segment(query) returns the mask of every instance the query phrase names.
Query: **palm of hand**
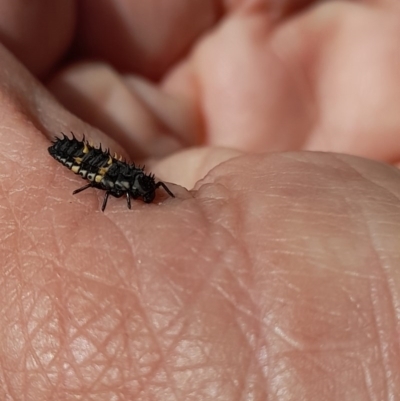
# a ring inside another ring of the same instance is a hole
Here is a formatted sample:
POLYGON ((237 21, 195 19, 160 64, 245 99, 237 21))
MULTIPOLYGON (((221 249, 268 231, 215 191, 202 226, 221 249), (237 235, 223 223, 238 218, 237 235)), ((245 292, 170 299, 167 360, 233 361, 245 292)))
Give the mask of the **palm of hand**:
MULTIPOLYGON (((1 384, 5 395, 19 399, 18 391, 43 400, 75 395, 100 399, 257 399, 360 400, 383 394, 388 398, 400 392, 396 304, 399 298, 398 251, 398 174, 395 169, 369 161, 345 156, 300 153, 265 155, 270 150, 322 150, 349 153, 391 162, 398 161, 399 146, 395 135, 399 122, 396 110, 398 62, 396 13, 386 4, 381 7, 331 2, 271 26, 266 10, 255 2, 234 6, 207 35, 191 41, 192 51, 181 58, 187 36, 194 38, 220 15, 213 2, 200 2, 187 11, 194 22, 171 36, 177 46, 159 46, 164 38, 150 35, 153 26, 142 21, 143 49, 128 40, 119 42, 139 55, 118 51, 95 28, 101 24, 82 24, 80 52, 104 55, 115 64, 153 77, 162 73, 162 80, 155 86, 137 76, 119 75, 105 65, 88 63, 61 70, 48 86, 77 115, 111 134, 126 153, 134 157, 169 156, 152 165, 160 177, 197 189, 189 193, 175 186, 177 199, 150 206, 135 202, 134 211, 127 211, 123 202, 111 201, 105 216, 98 211, 102 194, 91 192, 74 199, 70 194, 82 182, 45 157, 46 142, 32 127, 31 120, 49 135, 62 130, 89 133, 112 145, 112 141, 66 112, 35 85, 35 96, 24 97, 24 87, 34 84, 4 51, 3 61, 17 77, 2 75, 16 96, 3 96, 3 108, 10 111, 3 120, 1 160, 3 196, 1 229, 3 270, 0 277, 2 316, 1 384), (209 146, 188 149, 192 144, 209 146)), ((143 3, 117 1, 136 16, 143 3)), ((101 9, 95 15, 88 0, 82 14, 102 18, 101 9)), ((166 17, 160 30, 173 31, 166 17)))

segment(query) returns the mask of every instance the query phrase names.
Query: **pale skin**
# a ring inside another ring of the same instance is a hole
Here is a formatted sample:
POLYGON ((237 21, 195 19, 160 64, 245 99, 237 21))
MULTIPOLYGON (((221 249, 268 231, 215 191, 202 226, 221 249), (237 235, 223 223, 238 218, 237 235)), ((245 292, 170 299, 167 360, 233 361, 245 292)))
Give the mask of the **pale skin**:
POLYGON ((400 159, 400 11, 397 0, 309 2, 288 1, 237 0, 233 1, 187 0, 86 0, 31 3, 0 0, 0 39, 7 47, 0 48, 0 222, 0 399, 15 400, 330 400, 335 401, 396 400, 400 391, 400 174, 396 167, 400 159), (173 200, 159 188, 157 201, 150 205, 134 200, 129 211, 123 199, 110 198, 105 213, 100 212, 104 192, 92 188, 74 196, 72 192, 86 183, 47 154, 50 139, 60 132, 82 134, 133 160, 143 163, 177 195, 173 200), (72 64, 64 58, 68 50, 79 62, 72 64))

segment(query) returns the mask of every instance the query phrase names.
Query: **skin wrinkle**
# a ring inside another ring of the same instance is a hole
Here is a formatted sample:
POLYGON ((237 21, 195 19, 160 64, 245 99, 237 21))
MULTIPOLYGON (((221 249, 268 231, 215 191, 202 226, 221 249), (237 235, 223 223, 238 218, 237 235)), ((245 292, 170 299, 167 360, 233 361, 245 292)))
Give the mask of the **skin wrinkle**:
POLYGON ((360 364, 363 370, 364 375, 365 379, 365 386, 368 391, 369 400, 371 401, 375 401, 379 400, 379 394, 374 394, 371 389, 373 382, 372 378, 371 373, 366 365, 360 361, 360 364))
MULTIPOLYGON (((242 307, 241 302, 236 302, 230 298, 228 293, 224 293, 221 288, 219 291, 227 301, 228 300, 236 310, 253 319, 260 320, 261 312, 249 291, 246 291, 246 287, 240 279, 240 277, 235 275, 231 269, 227 269, 232 279, 235 280, 241 290, 248 295, 251 305, 251 309, 242 307)), ((243 243, 246 243, 245 238, 240 234, 245 231, 243 228, 243 207, 238 207, 236 210, 238 225, 238 229, 239 237, 243 239, 243 243)), ((245 246, 238 246, 244 257, 244 264, 248 267, 254 268, 255 263, 249 252, 247 250, 245 246)), ((232 231, 225 228, 225 232, 228 233, 232 240, 234 238, 239 245, 240 243, 232 231)), ((259 344, 257 350, 268 345, 259 339, 258 340, 259 344)), ((265 388, 269 387, 269 377, 264 377, 265 381, 265 388)), ((263 366, 258 365, 259 372, 263 377, 263 366)), ((255 347, 251 347, 250 343, 245 336, 248 345, 253 351, 257 351, 255 347)), ((225 190, 229 190, 225 186, 225 190)), ((238 325, 239 329, 242 326, 238 325)), ((242 335, 244 333, 242 328, 242 335)), ((237 319, 239 319, 238 315, 237 319)))
MULTIPOLYGON (((223 288, 217 284, 211 285, 216 289, 218 293, 222 295, 224 299, 228 301, 238 312, 242 312, 247 316, 257 320, 256 316, 261 314, 256 312, 257 308, 255 303, 248 291, 245 291, 250 298, 251 306, 256 313, 256 314, 250 312, 250 309, 243 309, 240 302, 233 300, 229 294, 223 290, 223 288)), ((240 244, 231 227, 225 225, 219 226, 223 228, 224 233, 234 242, 240 244)), ((229 268, 226 270, 229 274, 231 279, 234 280, 241 290, 245 290, 245 287, 238 276, 229 268)), ((248 263, 252 259, 246 251, 244 246, 239 246, 240 252, 244 251, 246 267, 253 266, 254 262, 248 263)), ((236 222, 241 220, 242 213, 241 212, 242 208, 240 207, 236 208, 236 213, 232 213, 232 215, 238 215, 236 222)), ((246 376, 250 374, 249 369, 251 362, 251 357, 246 370, 245 368, 246 376)), ((231 198, 230 193, 233 193, 224 185, 224 190, 228 192, 228 198, 231 198)), ((241 329, 242 335, 245 334, 237 320, 235 320, 237 327, 241 329)), ((262 366, 258 366, 258 372, 263 377, 262 366)), ((256 349, 250 346, 250 343, 245 335, 247 345, 254 351, 256 349)), ((245 378, 243 381, 243 391, 247 386, 245 378)), ((243 230, 236 226, 238 233, 241 233, 243 230)), ((267 384, 264 385, 268 388, 268 379, 266 376, 267 384)), ((201 193, 202 186, 198 190, 201 193)), ((258 346, 265 345, 265 344, 262 343, 258 346)), ((241 239, 244 237, 239 234, 241 239)), ((215 220, 211 218, 211 222, 215 220)), ((217 184, 221 186, 221 183, 217 184)), ((238 226, 241 226, 240 222, 238 226)), ((206 219, 209 220, 207 217, 206 215, 206 219)), ((237 319, 239 319, 238 315, 237 319)))
MULTIPOLYGON (((98 317, 105 311, 103 307, 99 312, 98 310, 82 325, 75 325, 76 333, 72 336, 70 336, 67 330, 68 345, 69 363, 67 364, 74 369, 75 376, 78 377, 80 376, 80 381, 86 384, 89 388, 94 389, 94 385, 99 382, 99 380, 106 372, 110 368, 105 368, 99 373, 97 370, 96 375, 92 381, 88 383, 88 382, 83 375, 85 373, 81 373, 81 369, 88 361, 88 357, 81 361, 78 361, 76 357, 77 353, 79 352, 77 348, 73 351, 74 344, 79 346, 80 342, 76 342, 82 337, 86 338, 97 350, 100 354, 101 350, 101 344, 105 342, 112 335, 112 331, 106 336, 102 342, 95 344, 94 339, 89 335, 90 331, 90 325, 97 321, 98 317)), ((105 354, 105 358, 109 364, 114 360, 106 355, 105 354)), ((73 317, 69 318, 73 321, 73 317)), ((96 310, 96 307, 92 309, 96 310)), ((91 353, 95 355, 95 352, 91 353)))
MULTIPOLYGON (((108 373, 108 369, 105 367, 101 372, 96 378, 96 380, 92 381, 89 387, 88 392, 95 389, 96 385, 100 383, 101 383, 102 378, 105 377, 106 373, 108 373)), ((97 349, 101 350, 101 347, 107 344, 111 338, 111 335, 116 333, 110 332, 109 335, 104 338, 103 342, 97 345, 96 346, 97 349)), ((110 361, 111 366, 115 366, 111 363, 114 362, 119 356, 116 352, 110 359, 109 355, 107 359, 110 361)), ((119 326, 117 325, 116 325, 115 329, 119 326)), ((106 356, 104 352, 103 355, 105 355, 106 356)), ((119 325, 121 324, 120 322, 119 325)), ((94 340, 93 338, 92 341, 94 340)))
MULTIPOLYGON (((66 330, 62 330, 66 327, 65 318, 65 311, 66 309, 63 303, 64 297, 59 296, 53 299, 54 307, 54 313, 56 316, 55 320, 59 323, 58 325, 58 329, 63 335, 59 338, 58 342, 59 348, 55 351, 53 351, 52 360, 49 362, 48 367, 54 369, 56 368, 56 362, 61 356, 62 350, 65 349, 65 342, 61 339, 68 338, 66 330)), ((53 386, 54 390, 64 382, 63 369, 58 375, 58 379, 54 387, 53 386)), ((62 295, 62 284, 55 283, 56 287, 60 287, 58 293, 62 295)))
MULTIPOLYGON (((376 327, 376 332, 379 338, 379 342, 381 354, 381 359, 384 369, 387 373, 386 378, 386 395, 390 400, 397 393, 395 380, 390 373, 391 371, 391 367, 390 358, 388 354, 385 350, 386 348, 383 344, 388 343, 382 336, 383 330, 382 332, 381 314, 377 305, 381 303, 381 290, 379 294, 373 295, 376 291, 373 281, 370 281, 371 287, 371 302, 374 307, 373 309, 375 318, 376 327)), ((381 271, 385 277, 385 286, 388 290, 388 293, 391 294, 391 304, 394 318, 393 321, 399 320, 395 309, 396 300, 395 302, 396 297, 392 292, 390 283, 385 272, 384 264, 377 246, 376 245, 376 240, 372 234, 372 231, 369 222, 370 220, 367 213, 365 212, 361 202, 362 213, 365 217, 364 220, 369 233, 370 240, 372 247, 375 251, 375 254, 381 268, 381 271)), ((386 189, 374 182, 374 184, 385 190, 386 189)), ((400 350, 399 343, 397 344, 397 349, 400 350)), ((394 331, 394 338, 398 337, 394 331)), ((372 184, 371 180, 368 181, 372 184)), ((351 165, 350 167, 354 169, 351 165)))
MULTIPOLYGON (((266 342, 261 341, 260 336, 257 336, 257 346, 254 345, 250 339, 248 331, 244 331, 248 328, 248 323, 246 327, 242 327, 239 321, 240 317, 240 314, 236 317, 235 322, 236 326, 240 331, 248 347, 252 352, 256 354, 258 349, 267 345, 266 342)), ((245 309, 241 307, 240 303, 234 301, 229 295, 221 286, 215 285, 214 287, 223 297, 228 302, 233 306, 236 311, 240 312, 247 317, 251 318, 253 320, 258 320, 259 318, 255 316, 257 314, 250 312, 250 309, 245 309)), ((264 387, 268 388, 268 377, 264 377, 262 371, 264 366, 257 364, 257 372, 253 373, 250 372, 250 367, 255 359, 258 363, 258 359, 253 355, 249 360, 247 367, 243 369, 245 376, 242 381, 243 381, 242 389, 241 393, 243 398, 245 395, 245 389, 249 386, 249 382, 245 379, 250 375, 254 375, 258 373, 265 379, 264 387)), ((237 282, 242 290, 244 286, 240 285, 240 281, 239 278, 236 278, 236 284, 237 282)), ((251 301, 252 306, 255 311, 257 310, 256 305, 251 301)), ((235 275, 231 272, 230 277, 235 279, 235 275)), ((254 337, 254 334, 250 335, 254 337)))
MULTIPOLYGON (((180 339, 178 335, 177 334, 174 341, 168 346, 166 351, 164 360, 167 365, 168 365, 168 361, 173 355, 176 351, 177 346, 181 343, 182 340, 180 339)), ((182 326, 180 332, 184 332, 184 330, 190 327, 190 323, 186 319, 182 326)), ((201 287, 204 287, 207 282, 206 280, 203 281, 203 286, 201 287)), ((185 367, 181 369, 187 370, 190 367, 185 366, 185 367)), ((175 368, 177 367, 174 367, 174 372, 175 372, 180 370, 175 368)), ((194 365, 190 365, 191 370, 192 369, 194 365)), ((195 293, 200 293, 200 290, 195 293)), ((186 313, 189 314, 190 310, 191 309, 186 313)), ((173 377, 172 373, 170 377, 173 377)), ((174 379, 174 383, 176 382, 174 379)))
MULTIPOLYGON (((35 368, 39 367, 44 372, 46 372, 49 365, 48 361, 44 361, 41 352, 43 349, 41 342, 39 341, 37 337, 40 337, 40 332, 44 331, 48 323, 46 323, 46 319, 42 319, 29 334, 29 340, 27 341, 30 351, 29 355, 33 356, 35 360, 36 364, 35 368), (36 339, 39 342, 38 347, 41 347, 36 351, 33 346, 36 339)), ((50 293, 42 289, 39 292, 39 293, 32 306, 32 312, 35 307, 35 303, 40 296, 40 294, 44 292, 46 299, 51 299, 50 293)), ((49 373, 44 373, 44 377, 48 384, 50 389, 55 390, 55 387, 50 377, 49 378, 49 373)), ((50 318, 50 313, 46 317, 50 318)), ((28 314, 31 315, 31 312, 28 314)))
MULTIPOLYGON (((18 306, 19 312, 19 319, 22 324, 20 325, 22 332, 22 334, 25 340, 25 344, 24 351, 22 352, 25 356, 23 362, 26 368, 26 375, 23 381, 27 383, 27 377, 29 372, 33 367, 29 367, 27 361, 28 358, 33 358, 36 365, 38 367, 43 371, 45 371, 43 364, 41 362, 40 356, 38 355, 33 347, 32 341, 33 339, 32 333, 28 331, 30 317, 25 315, 30 312, 25 310, 22 302, 24 299, 23 295, 20 298, 21 301, 18 306)), ((49 386, 52 387, 52 383, 49 381, 47 376, 45 374, 44 378, 49 386)), ((39 294, 36 294, 36 299, 37 299, 39 294)), ((44 326, 44 319, 42 324, 44 326)), ((35 299, 33 301, 35 304, 35 299)), ((32 310, 34 306, 33 303, 32 310)))
MULTIPOLYGON (((365 218, 366 226, 368 230, 370 241, 378 259, 382 268, 381 270, 385 277, 389 292, 391 295, 393 309, 395 317, 394 321, 400 321, 400 313, 397 313, 394 311, 399 310, 400 300, 399 302, 400 297, 399 294, 395 294, 393 291, 393 284, 391 285, 389 279, 387 275, 387 271, 389 267, 385 267, 384 257, 383 259, 379 251, 383 248, 377 245, 377 240, 373 234, 373 230, 370 225, 370 220, 367 214, 362 207, 362 212, 365 218)), ((346 165, 351 168, 361 176, 361 177, 380 189, 384 190, 384 192, 388 193, 394 197, 394 201, 391 206, 396 207, 396 202, 399 203, 400 198, 397 194, 378 183, 366 177, 351 165, 347 163, 346 165)), ((400 351, 400 342, 398 345, 400 351)))
POLYGON ((386 386, 385 390, 385 398, 387 397, 388 400, 392 400, 397 392, 395 388, 396 387, 395 380, 392 376, 391 371, 392 373, 391 367, 390 369, 391 364, 388 359, 390 358, 388 354, 385 349, 386 348, 384 345, 386 342, 382 334, 382 324, 378 306, 376 305, 382 302, 378 299, 380 294, 374 294, 375 290, 372 281, 371 283, 371 291, 370 289, 371 304, 373 305, 374 319, 376 326, 376 334, 379 338, 378 345, 380 353, 380 357, 381 363, 384 368, 385 376, 385 382, 386 386))
POLYGON ((0 388, 0 396, 3 396, 4 400, 7 395, 16 399, 16 395, 9 387, 6 379, 5 378, 4 371, 6 370, 5 365, 4 367, 1 357, 0 360, 0 383, 2 383, 2 388, 0 388))
MULTIPOLYGON (((293 350, 304 352, 305 356, 309 354, 321 352, 341 352, 339 351, 347 352, 352 349, 348 342, 344 342, 340 343, 337 339, 332 345, 322 347, 318 345, 314 346, 306 345, 302 343, 294 336, 288 334, 286 330, 284 330, 278 326, 272 328, 271 332, 284 341, 289 347, 295 349, 293 350)), ((317 312, 323 312, 328 315, 333 319, 341 316, 338 312, 325 313, 322 308, 315 307, 315 305, 308 304, 307 306, 311 308, 317 312)), ((351 303, 357 306, 354 300, 349 299, 351 303)), ((282 305, 284 305, 285 301, 284 299, 280 299, 282 305)), ((362 319, 362 314, 358 314, 359 318, 362 319)))
MULTIPOLYGON (((68 381, 66 369, 66 365, 74 370, 75 376, 78 377, 81 382, 84 383, 84 379, 83 375, 80 375, 80 370, 76 363, 76 360, 72 351, 71 348, 72 341, 70 341, 69 331, 67 328, 74 321, 72 316, 68 313, 68 309, 66 303, 66 297, 57 297, 55 304, 59 306, 56 308, 57 314, 57 319, 59 323, 59 329, 63 334, 60 338, 60 345, 58 350, 55 354, 53 359, 55 364, 57 364, 57 357, 60 357, 61 361, 65 353, 66 361, 62 365, 61 371, 59 375, 58 385, 62 387, 68 388, 67 380, 68 381), (64 337, 65 341, 61 341, 64 337)), ((59 294, 64 294, 61 290, 59 294)), ((79 327, 77 327, 77 332, 79 331, 79 327)))
POLYGON ((128 364, 125 369, 122 370, 123 374, 122 375, 122 381, 125 389, 126 388, 126 384, 129 380, 129 375, 126 371, 130 372, 135 371, 134 377, 135 377, 139 384, 139 391, 141 391, 145 388, 145 384, 143 379, 138 373, 134 362, 135 360, 134 355, 131 351, 131 347, 129 346, 129 342, 128 335, 125 334, 129 332, 128 318, 123 318, 129 313, 121 311, 122 315, 123 332, 125 335, 123 337, 123 346, 125 350, 127 358, 128 364))
MULTIPOLYGON (((204 283, 208 283, 208 282, 212 283, 213 281, 210 277, 209 280, 205 281, 204 282, 204 283)), ((209 222, 212 221, 215 225, 215 222, 212 218, 211 220, 206 217, 206 218, 209 222)), ((213 274, 214 276, 217 272, 217 269, 215 269, 213 274)), ((209 207, 210 207, 210 205, 206 205, 209 207)), ((218 263, 215 265, 219 265, 218 263)), ((200 209, 202 210, 205 208, 200 209)), ((204 200, 204 198, 201 199, 204 200)), ((203 291, 204 293, 204 290, 203 291)))
MULTIPOLYGON (((10 210, 14 221, 16 225, 16 226, 20 227, 20 223, 16 216, 14 212, 14 208, 12 207, 11 206, 10 201, 8 196, 4 196, 3 199, 5 199, 9 207, 8 210, 10 210)), ((17 275, 19 274, 17 273, 22 271, 22 267, 23 265, 20 256, 19 252, 16 258, 16 267, 13 268, 13 272, 17 275)), ((21 319, 23 319, 23 314, 21 314, 23 297, 21 295, 21 289, 19 286, 15 291, 20 296, 17 296, 18 308, 20 312, 19 316, 20 314, 21 319)), ((18 232, 16 240, 18 241, 20 237, 20 232, 18 229, 18 232)), ((25 338, 29 338, 30 337, 26 335, 27 333, 26 332, 27 326, 25 326, 25 338)), ((2 184, 1 186, 4 192, 4 188, 2 184)), ((20 278, 20 282, 24 282, 21 280, 20 278)), ((5 195, 7 195, 6 192, 5 195)))
MULTIPOLYGON (((117 316, 114 320, 113 325, 109 323, 110 327, 109 326, 108 334, 104 333, 100 339, 97 333, 98 330, 92 332, 89 327, 85 336, 87 338, 86 342, 90 342, 100 354, 102 354, 107 362, 102 368, 96 378, 89 385, 90 388, 94 390, 98 384, 102 384, 103 380, 102 379, 114 369, 114 363, 119 358, 124 355, 126 351, 123 347, 121 349, 120 341, 114 340, 115 335, 119 332, 120 328, 123 324, 121 321, 122 317, 122 311, 118 310, 117 316), (113 354, 111 355, 107 352, 107 348, 111 346, 109 345, 113 343, 113 354)), ((104 314, 108 317, 112 316, 116 311, 112 310, 111 303, 108 303, 101 309, 100 314, 104 314)), ((81 362, 84 363, 93 361, 94 365, 96 360, 92 357, 98 358, 94 349, 93 352, 81 362)), ((93 322, 88 321, 85 325, 92 324, 97 326, 98 315, 92 317, 93 322)), ((80 337, 76 336, 77 341, 80 337)))
MULTIPOLYGON (((166 362, 170 356, 173 351, 174 353, 176 345, 180 342, 178 335, 175 340, 167 347, 166 352, 162 352, 162 360, 164 360, 164 365, 166 362)), ((202 286, 198 286, 198 290, 193 292, 191 298, 196 300, 198 295, 202 291, 203 287, 208 283, 208 279, 204 278, 202 286)), ((186 308, 185 315, 190 314, 190 308, 187 306, 190 305, 190 301, 186 299, 186 308)), ((166 372, 171 382, 173 379, 173 372, 166 372)), ((174 320, 178 319, 178 315, 176 315, 169 325, 174 324, 174 320)), ((188 323, 186 322, 180 331, 183 331, 185 327, 188 323)), ((160 351, 163 348, 160 344, 158 346, 160 351)), ((147 320, 151 323, 151 319, 147 316, 147 320)), ((177 390, 175 390, 176 399, 179 399, 176 394, 177 390)), ((155 335, 155 331, 153 327, 153 335, 155 335)))
MULTIPOLYGON (((124 240, 126 246, 123 248, 128 250, 128 254, 131 256, 131 260, 134 261, 136 260, 134 252, 126 234, 120 226, 117 221, 115 221, 111 219, 112 214, 109 218, 107 214, 107 217, 109 219, 109 223, 118 230, 121 235, 120 237, 124 240)), ((118 250, 110 250, 107 252, 109 256, 109 261, 113 261, 115 251, 119 251, 121 249, 120 242, 119 243, 118 250)), ((114 267, 114 271, 117 276, 121 278, 120 284, 124 283, 124 280, 119 276, 118 271, 119 270, 117 265, 115 263, 114 267)), ((137 265, 133 262, 134 272, 132 273, 137 273, 137 265)), ((132 288, 132 294, 134 294, 134 290, 132 288)))
MULTIPOLYGON (((59 327, 61 328, 65 326, 62 324, 64 313, 60 312, 60 309, 58 313, 58 319, 56 320, 60 322, 59 327)), ((59 348, 57 353, 55 355, 53 361, 56 359, 57 355, 59 355, 61 351, 62 348, 59 348)), ((56 302, 56 305, 60 303, 58 302, 56 302)), ((74 359, 70 359, 71 361, 74 359)))
MULTIPOLYGON (((122 228, 113 212, 110 216, 105 216, 104 218, 108 224, 111 224, 111 228, 115 228, 121 235, 119 235, 118 247, 112 248, 106 244, 105 248, 106 254, 110 256, 109 261, 113 267, 112 274, 107 277, 113 278, 113 281, 107 283, 99 278, 95 278, 93 275, 89 276, 86 274, 81 277, 85 278, 89 278, 104 285, 109 285, 111 288, 120 287, 114 279, 115 276, 120 277, 118 273, 118 265, 113 261, 116 260, 116 255, 122 255, 127 251, 131 258, 134 262, 137 258, 134 253, 132 247, 132 241, 127 238, 128 232, 122 228)), ((79 246, 82 235, 82 231, 78 231, 71 239, 71 243, 70 247, 75 247, 77 243, 79 246)), ((91 220, 96 218, 90 215, 86 220, 86 215, 81 223, 81 227, 85 228, 91 226, 91 220)), ((131 294, 135 294, 135 288, 130 288, 126 286, 126 282, 122 279, 119 283, 123 283, 123 290, 131 294)), ((69 254, 68 249, 64 253, 69 254)), ((107 231, 111 232, 109 226, 107 231)), ((104 243, 107 243, 106 239, 104 238, 104 243)), ((85 248, 81 248, 84 250, 85 254, 85 248)), ((131 275, 134 275, 133 271, 131 275)))
MULTIPOLYGON (((379 343, 382 361, 386 375, 386 392, 388 399, 393 399, 398 390, 396 383, 396 377, 393 377, 391 367, 393 363, 384 345, 391 342, 383 338, 383 333, 386 331, 381 328, 383 324, 381 321, 382 319, 380 311, 382 309, 377 305, 381 303, 381 290, 378 294, 374 295, 378 291, 374 288, 374 284, 371 280, 371 297, 376 324, 377 328, 376 332, 379 338, 379 343)), ((393 318, 393 322, 399 321, 398 306, 396 309, 396 304, 399 304, 399 296, 393 292, 393 288, 388 277, 387 272, 389 266, 385 267, 385 263, 381 256, 376 240, 370 225, 370 220, 368 215, 364 210, 362 202, 360 202, 362 213, 365 217, 366 227, 368 231, 371 245, 377 259, 381 268, 381 272, 385 278, 385 286, 390 297, 390 304, 393 318)), ((367 181, 394 196, 396 202, 399 200, 398 196, 375 182, 369 180, 367 181)), ((393 338, 397 338, 397 342, 396 346, 397 350, 397 355, 400 355, 400 345, 395 328, 393 328, 393 338)), ((361 177, 365 179, 363 175, 351 165, 349 167, 358 173, 361 177)))
POLYGON ((144 319, 147 323, 147 328, 150 334, 153 341, 157 348, 157 351, 160 356, 160 364, 162 360, 164 362, 161 367, 157 366, 153 371, 155 375, 159 369, 162 369, 170 383, 169 388, 174 395, 176 400, 179 400, 178 394, 179 392, 174 379, 173 380, 173 375, 168 367, 169 366, 166 362, 166 357, 169 353, 168 348, 165 353, 161 344, 157 337, 156 331, 155 327, 151 324, 151 320, 145 308, 139 298, 139 303, 143 312, 144 319))

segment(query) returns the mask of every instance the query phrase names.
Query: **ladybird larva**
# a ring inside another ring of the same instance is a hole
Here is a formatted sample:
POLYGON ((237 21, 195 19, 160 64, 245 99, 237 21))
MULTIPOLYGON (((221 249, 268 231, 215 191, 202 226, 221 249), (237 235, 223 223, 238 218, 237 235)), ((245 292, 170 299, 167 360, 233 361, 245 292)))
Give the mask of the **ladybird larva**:
POLYGON ((131 165, 116 155, 112 156, 108 150, 103 150, 101 146, 97 148, 83 138, 80 142, 73 134, 71 139, 63 133, 61 138, 55 138, 52 145, 48 149, 51 156, 72 171, 88 181, 88 184, 74 191, 73 195, 90 188, 98 188, 106 191, 102 206, 102 212, 106 207, 109 195, 119 198, 125 195, 128 208, 131 209, 131 199, 142 199, 145 203, 150 203, 154 200, 157 188, 162 187, 171 197, 175 197, 163 181, 156 182, 153 174, 145 174, 144 167, 136 166, 133 162, 131 165))

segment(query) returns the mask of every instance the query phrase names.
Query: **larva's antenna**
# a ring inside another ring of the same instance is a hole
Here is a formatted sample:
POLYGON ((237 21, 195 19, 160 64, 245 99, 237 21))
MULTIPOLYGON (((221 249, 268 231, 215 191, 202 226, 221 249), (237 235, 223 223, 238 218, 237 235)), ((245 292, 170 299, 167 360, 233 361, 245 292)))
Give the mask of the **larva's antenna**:
POLYGON ((164 182, 160 181, 156 184, 156 188, 163 187, 163 188, 171 197, 175 198, 175 196, 169 189, 164 182))

